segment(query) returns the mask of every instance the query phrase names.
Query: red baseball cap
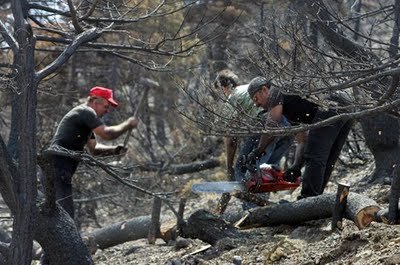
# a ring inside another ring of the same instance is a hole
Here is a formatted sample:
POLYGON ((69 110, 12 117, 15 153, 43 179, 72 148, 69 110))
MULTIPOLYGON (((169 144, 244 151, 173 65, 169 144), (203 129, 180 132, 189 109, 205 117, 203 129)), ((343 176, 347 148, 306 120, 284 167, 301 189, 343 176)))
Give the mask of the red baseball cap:
POLYGON ((105 98, 113 107, 117 107, 118 105, 118 104, 113 98, 113 92, 111 89, 100 87, 92 87, 90 91, 90 96, 97 96, 105 98))

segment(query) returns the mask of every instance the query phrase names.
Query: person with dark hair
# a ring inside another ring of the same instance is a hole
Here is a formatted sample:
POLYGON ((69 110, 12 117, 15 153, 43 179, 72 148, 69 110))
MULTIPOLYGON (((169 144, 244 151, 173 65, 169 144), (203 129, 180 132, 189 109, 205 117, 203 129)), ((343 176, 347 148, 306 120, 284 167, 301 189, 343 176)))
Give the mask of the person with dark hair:
MULTIPOLYGON (((248 85, 242 85, 238 86, 238 77, 231 71, 227 69, 219 72, 214 83, 215 89, 222 89, 227 99, 227 103, 229 107, 233 107, 235 112, 239 114, 239 119, 244 119, 249 123, 256 123, 261 121, 260 117, 263 117, 265 114, 262 108, 255 106, 251 98, 247 93, 248 85)), ((251 153, 259 143, 260 135, 255 135, 253 136, 245 137, 235 165, 233 163, 239 141, 238 137, 225 137, 225 147, 227 159, 226 163, 227 169, 227 173, 229 180, 245 181, 245 163, 250 161, 246 161, 242 158, 248 157, 249 153, 251 153)), ((279 162, 288 150, 292 143, 292 137, 282 137, 265 146, 259 159, 260 163, 279 164, 279 162)), ((290 125, 284 117, 279 126, 288 126, 290 125)))
MULTIPOLYGON (((348 134, 352 126, 352 120, 340 120, 331 124, 310 130, 307 138, 304 132, 300 134, 302 140, 301 147, 296 149, 295 161, 292 166, 285 173, 285 179, 290 180, 291 178, 301 174, 301 169, 304 163, 305 168, 302 180, 302 189, 299 199, 322 194, 332 172, 335 163, 339 156, 348 134)), ((256 105, 263 108, 269 112, 272 119, 279 122, 284 115, 292 125, 307 124, 312 124, 324 120, 337 114, 338 112, 332 109, 324 110, 320 106, 297 95, 284 94, 268 80, 264 77, 259 76, 253 79, 248 86, 248 93, 256 105)), ((267 144, 275 138, 266 134, 261 137, 259 146, 254 150, 255 156, 259 155, 267 144)))
MULTIPOLYGON (((68 112, 62 119, 58 126, 50 146, 57 147, 57 146, 74 151, 83 151, 85 147, 88 151, 94 155, 114 155, 126 153, 127 149, 122 146, 109 146, 98 143, 95 137, 95 135, 104 140, 111 140, 115 139, 127 131, 137 127, 138 121, 136 118, 132 117, 117 125, 111 126, 106 126, 100 118, 110 111, 110 107, 117 107, 118 103, 114 100, 112 90, 107 88, 99 87, 93 87, 90 91, 86 104, 79 105, 68 112)), ((58 202, 69 214, 74 219, 74 211, 72 193, 72 177, 78 166, 79 162, 69 157, 54 155, 53 160, 55 171, 55 186, 56 198, 58 202)))

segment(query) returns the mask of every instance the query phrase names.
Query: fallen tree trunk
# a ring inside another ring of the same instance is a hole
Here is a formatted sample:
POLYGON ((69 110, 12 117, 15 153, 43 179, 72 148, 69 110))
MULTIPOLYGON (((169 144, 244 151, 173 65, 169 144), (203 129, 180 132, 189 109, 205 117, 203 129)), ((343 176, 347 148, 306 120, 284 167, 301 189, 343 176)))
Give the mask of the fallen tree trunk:
POLYGON ((188 220, 186 225, 183 230, 183 234, 185 237, 196 238, 208 243, 214 245, 220 240, 226 238, 236 238, 240 236, 240 232, 231 224, 221 219, 217 216, 205 210, 198 210, 190 216, 188 220))
MULTIPOLYGON (((273 226, 285 224, 292 225, 297 225, 304 222, 332 217, 336 196, 336 194, 324 194, 317 196, 308 198, 295 202, 276 205, 268 207, 257 208, 253 210, 236 224, 237 227, 243 229, 264 226, 273 226)), ((348 196, 344 217, 354 222, 359 229, 362 229, 366 227, 374 220, 374 214, 380 210, 380 208, 377 203, 373 200, 365 196, 353 193, 348 196)))
MULTIPOLYGON (((151 216, 140 216, 127 221, 122 221, 105 227, 101 229, 96 230, 89 234, 83 235, 89 238, 89 240, 93 240, 97 247, 98 248, 103 249, 127 242, 148 237, 149 228, 151 227, 152 223, 151 216)), ((160 237, 159 233, 155 236, 160 237)))

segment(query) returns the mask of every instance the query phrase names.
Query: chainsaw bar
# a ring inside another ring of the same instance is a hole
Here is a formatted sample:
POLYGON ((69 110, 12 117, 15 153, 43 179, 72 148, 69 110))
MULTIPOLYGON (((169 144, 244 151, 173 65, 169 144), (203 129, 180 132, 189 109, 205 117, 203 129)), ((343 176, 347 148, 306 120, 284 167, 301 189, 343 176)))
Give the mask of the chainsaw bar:
POLYGON ((220 182, 208 182, 196 183, 192 185, 192 191, 195 193, 218 193, 218 194, 236 191, 246 191, 246 189, 243 182, 237 181, 222 181, 220 182))

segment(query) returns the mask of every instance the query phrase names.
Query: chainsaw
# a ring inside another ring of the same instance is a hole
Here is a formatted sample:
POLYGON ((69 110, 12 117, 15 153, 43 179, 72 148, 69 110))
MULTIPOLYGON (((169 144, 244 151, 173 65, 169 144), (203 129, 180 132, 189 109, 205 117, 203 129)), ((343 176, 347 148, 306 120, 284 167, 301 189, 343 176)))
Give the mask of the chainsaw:
POLYGON ((291 190, 295 189, 300 185, 301 179, 300 177, 296 177, 294 182, 289 182, 284 179, 284 173, 278 166, 269 164, 262 164, 259 166, 257 166, 255 170, 247 170, 246 175, 246 181, 233 181, 211 182, 196 183, 192 185, 192 191, 196 193, 227 193, 237 191, 244 192, 259 193, 272 192, 284 190, 291 190))

